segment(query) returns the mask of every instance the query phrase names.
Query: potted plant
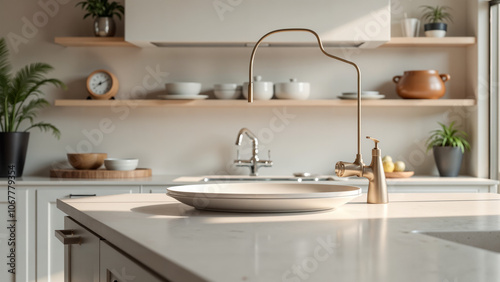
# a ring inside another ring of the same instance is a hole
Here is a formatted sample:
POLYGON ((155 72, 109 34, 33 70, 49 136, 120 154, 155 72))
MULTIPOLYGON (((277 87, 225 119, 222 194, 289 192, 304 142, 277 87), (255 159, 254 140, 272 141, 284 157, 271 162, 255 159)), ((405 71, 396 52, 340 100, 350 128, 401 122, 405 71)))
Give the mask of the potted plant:
POLYGON ((446 176, 451 177, 458 176, 460 169, 463 155, 466 150, 470 150, 470 145, 467 140, 468 136, 464 131, 459 130, 454 127, 454 121, 449 126, 439 123, 442 128, 431 131, 431 135, 427 140, 427 152, 431 149, 433 150, 434 157, 440 176, 446 176))
POLYGON ((436 6, 425 5, 420 7, 423 11, 422 20, 427 23, 423 25, 426 37, 445 37, 447 30, 447 26, 446 21, 453 22, 451 14, 447 11, 452 9, 447 6, 440 6, 438 5, 436 6))
POLYGON ((74 6, 81 6, 82 9, 86 11, 86 13, 83 18, 86 18, 90 16, 94 19, 94 35, 98 37, 111 37, 115 35, 116 27, 115 23, 113 18, 115 15, 121 20, 124 13, 124 6, 116 1, 109 2, 108 0, 86 0, 78 3, 74 6))
POLYGON ((41 87, 50 84, 59 87, 65 87, 61 81, 53 78, 45 78, 44 74, 53 69, 50 65, 43 63, 33 63, 22 68, 14 74, 11 73, 11 67, 8 57, 8 51, 5 39, 0 39, 0 177, 15 176, 22 176, 29 138, 29 129, 38 128, 43 131, 51 131, 58 139, 60 136, 60 131, 53 125, 49 123, 34 121, 38 110, 48 105, 48 101, 42 97, 44 94, 41 87), (14 170, 14 175, 8 172, 14 170))

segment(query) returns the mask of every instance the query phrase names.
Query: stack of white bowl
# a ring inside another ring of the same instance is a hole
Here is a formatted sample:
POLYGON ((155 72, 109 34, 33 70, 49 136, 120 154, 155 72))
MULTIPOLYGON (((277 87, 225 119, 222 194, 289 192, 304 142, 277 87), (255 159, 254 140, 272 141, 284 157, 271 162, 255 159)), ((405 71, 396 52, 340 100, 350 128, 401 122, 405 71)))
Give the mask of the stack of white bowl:
POLYGON ((226 83, 222 84, 215 84, 214 87, 214 94, 217 99, 238 99, 241 95, 242 91, 242 87, 234 83, 226 83))

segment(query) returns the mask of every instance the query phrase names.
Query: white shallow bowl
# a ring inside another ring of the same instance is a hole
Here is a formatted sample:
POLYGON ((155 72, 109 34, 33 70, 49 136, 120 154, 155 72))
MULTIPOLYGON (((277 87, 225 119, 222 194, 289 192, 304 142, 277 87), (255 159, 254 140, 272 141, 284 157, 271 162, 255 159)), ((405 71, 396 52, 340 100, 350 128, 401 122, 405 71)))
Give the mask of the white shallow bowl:
POLYGON ((274 89, 275 94, 278 99, 286 99, 305 100, 309 98, 310 92, 310 84, 306 82, 298 82, 297 79, 290 79, 290 82, 283 83, 279 83, 275 84, 274 89))
POLYGON ((171 187, 167 188, 167 195, 172 197, 183 203, 199 209, 208 210, 236 212, 299 212, 325 210, 337 208, 353 199, 361 194, 361 189, 354 186, 299 183, 230 183, 224 184, 218 183, 216 184, 206 184, 190 185, 171 187))
POLYGON ((223 90, 219 89, 214 89, 214 94, 217 99, 238 99, 241 95, 242 91, 241 86, 234 89, 223 90))
POLYGON ((170 95, 196 95, 200 93, 201 89, 201 83, 193 82, 175 82, 171 83, 167 83, 166 86, 167 93, 170 95))
POLYGON ((107 170, 116 170, 125 171, 134 170, 137 168, 138 164, 138 159, 134 158, 109 158, 104 160, 104 164, 107 170))
POLYGON ((214 90, 237 90, 238 88, 241 89, 241 88, 242 87, 235 83, 224 83, 220 84, 214 84, 214 90))

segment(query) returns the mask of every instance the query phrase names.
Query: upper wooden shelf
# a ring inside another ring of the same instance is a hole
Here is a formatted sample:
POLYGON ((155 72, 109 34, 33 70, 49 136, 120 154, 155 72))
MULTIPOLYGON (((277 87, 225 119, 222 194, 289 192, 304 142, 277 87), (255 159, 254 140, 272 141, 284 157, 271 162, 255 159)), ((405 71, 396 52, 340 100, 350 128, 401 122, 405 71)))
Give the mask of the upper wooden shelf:
MULTIPOLYGON (((336 99, 328 100, 282 100, 276 99, 264 101, 254 101, 254 103, 249 103, 245 100, 217 100, 213 99, 205 100, 115 100, 88 100, 67 99, 63 100, 55 100, 55 106, 76 107, 102 107, 119 106, 142 107, 275 107, 279 106, 302 107, 317 107, 356 106, 356 100, 340 100, 336 99)), ((444 107, 467 106, 473 106, 476 104, 474 99, 439 99, 435 100, 419 99, 383 99, 379 100, 362 100, 362 106, 375 107, 400 107, 409 106, 413 107, 417 106, 428 107, 439 106, 444 107)))
POLYGON ((444 37, 440 38, 426 37, 392 37, 389 42, 385 43, 382 47, 431 47, 450 46, 448 47, 457 46, 457 47, 464 46, 468 46, 473 45, 477 42, 475 37, 444 37))
POLYGON ((108 47, 138 47, 126 41, 125 42, 124 37, 56 37, 54 41, 58 44, 68 47, 95 47, 99 46, 108 47))
MULTIPOLYGON (((411 47, 420 46, 424 47, 449 46, 467 46, 476 44, 476 37, 445 37, 441 38, 423 37, 392 37, 390 41, 381 46, 384 47, 411 47)), ((137 47, 137 46, 125 41, 123 37, 55 37, 55 43, 69 47, 84 47, 99 46, 122 47, 137 47)))

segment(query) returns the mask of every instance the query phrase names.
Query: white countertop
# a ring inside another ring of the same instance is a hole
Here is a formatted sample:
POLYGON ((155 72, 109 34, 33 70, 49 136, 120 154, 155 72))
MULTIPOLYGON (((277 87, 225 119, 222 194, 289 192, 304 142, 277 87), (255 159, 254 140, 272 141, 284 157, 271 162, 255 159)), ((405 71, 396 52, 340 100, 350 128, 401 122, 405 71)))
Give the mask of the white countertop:
POLYGON ((280 214, 246 214, 199 211, 180 203, 164 194, 126 194, 121 195, 76 199, 58 200, 57 207, 108 241, 161 275, 174 281, 350 281, 440 281, 500 281, 500 254, 447 241, 420 234, 410 233, 414 230, 427 231, 445 230, 449 231, 500 230, 500 194, 390 194, 390 203, 386 205, 366 204, 366 193, 337 210, 323 212, 280 214))

